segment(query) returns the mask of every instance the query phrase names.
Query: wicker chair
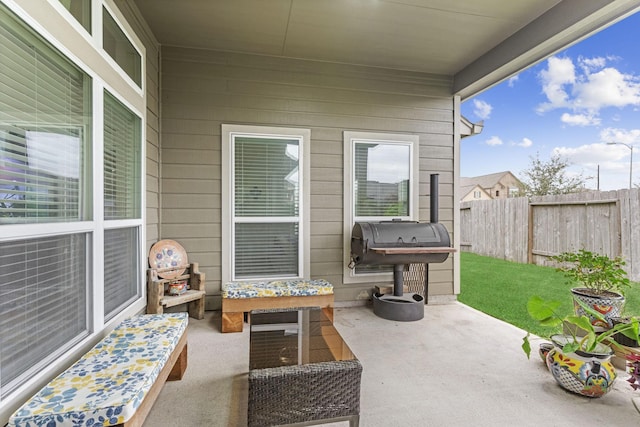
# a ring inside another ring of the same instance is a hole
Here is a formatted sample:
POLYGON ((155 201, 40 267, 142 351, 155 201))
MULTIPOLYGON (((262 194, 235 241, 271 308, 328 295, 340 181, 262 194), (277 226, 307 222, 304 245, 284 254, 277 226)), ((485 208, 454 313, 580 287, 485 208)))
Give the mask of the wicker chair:
POLYGON ((359 426, 360 396, 360 389, 362 366, 357 359, 344 361, 337 361, 251 370, 249 374, 248 427, 260 427, 291 424, 300 426, 313 424, 320 420, 327 422, 349 421, 351 427, 359 426))

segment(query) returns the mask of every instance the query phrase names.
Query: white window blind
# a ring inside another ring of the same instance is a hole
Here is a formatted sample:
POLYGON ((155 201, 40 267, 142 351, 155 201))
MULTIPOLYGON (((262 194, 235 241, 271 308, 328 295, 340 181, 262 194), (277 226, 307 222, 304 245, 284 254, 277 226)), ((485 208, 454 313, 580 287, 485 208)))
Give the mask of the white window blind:
POLYGON ((89 218, 90 214, 86 183, 91 182, 87 169, 87 147, 89 142, 91 117, 90 78, 55 52, 45 43, 33 36, 4 10, 0 8, 0 18, 4 24, 0 28, 0 55, 2 62, 0 69, 0 81, 13 84, 0 84, 0 223, 27 223, 61 221, 75 221, 89 218))
POLYGON ((235 266, 234 275, 236 279, 243 279, 261 277, 295 277, 299 275, 300 235, 299 231, 300 213, 300 185, 299 162, 300 139, 277 137, 235 136, 233 141, 234 163, 234 175, 233 179, 234 199, 233 203, 235 216, 234 236, 235 248, 234 254, 235 266))
POLYGON ((0 395, 5 396, 32 374, 69 348, 88 333, 87 306, 87 237, 84 233, 70 235, 0 243, 0 395))
POLYGON ((104 240, 105 278, 104 312, 107 319, 109 319, 119 312, 129 302, 138 297, 139 268, 138 255, 139 240, 137 227, 108 230, 105 230, 104 240))
POLYGON ((89 235, 81 222, 91 219, 91 125, 91 79, 0 4, 0 157, 0 227, 10 227, 6 224, 66 222, 69 233, 62 235, 28 238, 15 236, 0 243, 0 398, 7 395, 88 334, 88 293, 92 285, 88 276, 89 254, 89 235))
MULTIPOLYGON (((104 217, 108 225, 117 224, 119 220, 141 219, 141 119, 105 90, 104 95, 104 217)), ((105 230, 104 237, 104 311, 106 320, 113 317, 139 296, 140 282, 140 272, 139 259, 140 243, 139 234, 142 221, 138 226, 105 230)))
POLYGON ((104 99, 104 212, 105 220, 140 218, 141 194, 141 120, 105 90, 104 99))

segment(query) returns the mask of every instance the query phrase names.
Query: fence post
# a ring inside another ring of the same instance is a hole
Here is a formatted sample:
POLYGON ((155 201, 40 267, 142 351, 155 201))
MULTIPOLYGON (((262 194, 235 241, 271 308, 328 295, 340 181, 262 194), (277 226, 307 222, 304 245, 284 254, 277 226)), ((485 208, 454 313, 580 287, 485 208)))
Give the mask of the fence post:
POLYGON ((534 217, 533 219, 534 206, 532 205, 530 200, 528 200, 528 210, 527 233, 527 264, 533 264, 534 260, 533 255, 534 225, 534 217))

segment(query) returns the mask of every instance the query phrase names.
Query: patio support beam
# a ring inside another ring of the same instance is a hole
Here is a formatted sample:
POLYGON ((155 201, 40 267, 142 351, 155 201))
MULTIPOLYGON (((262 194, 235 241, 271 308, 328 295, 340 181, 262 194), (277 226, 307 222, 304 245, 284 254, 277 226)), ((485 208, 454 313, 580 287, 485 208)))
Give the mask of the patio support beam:
POLYGON ((470 64, 454 76, 453 92, 463 100, 478 93, 521 71, 525 68, 542 60, 554 53, 629 15, 640 8, 640 0, 563 0, 555 6, 478 59, 470 64))

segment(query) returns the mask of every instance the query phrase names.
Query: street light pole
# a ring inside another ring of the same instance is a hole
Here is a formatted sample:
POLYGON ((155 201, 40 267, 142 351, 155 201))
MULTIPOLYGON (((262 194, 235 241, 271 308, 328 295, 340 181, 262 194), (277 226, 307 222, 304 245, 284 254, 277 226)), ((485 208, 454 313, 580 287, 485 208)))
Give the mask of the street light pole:
POLYGON ((633 172, 632 174, 633 158, 633 146, 629 144, 621 142, 607 142, 607 145, 623 145, 630 149, 630 156, 629 177, 629 189, 632 189, 632 178, 633 172))

